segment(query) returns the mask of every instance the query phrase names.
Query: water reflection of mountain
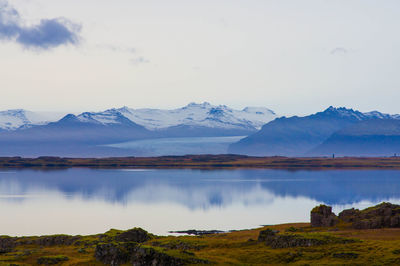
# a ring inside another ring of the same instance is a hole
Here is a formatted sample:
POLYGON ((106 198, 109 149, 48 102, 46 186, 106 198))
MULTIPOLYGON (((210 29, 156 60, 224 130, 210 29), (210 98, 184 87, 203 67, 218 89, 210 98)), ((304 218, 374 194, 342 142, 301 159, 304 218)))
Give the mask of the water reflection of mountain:
POLYGON ((263 170, 160 170, 138 171, 76 169, 45 171, 24 170, 0 172, 0 195, 22 195, 39 192, 43 193, 58 192, 68 197, 80 196, 87 200, 95 199, 120 204, 128 204, 132 202, 154 203, 171 202, 183 205, 193 209, 214 207, 222 207, 237 203, 248 205, 257 204, 269 204, 277 197, 303 197, 330 204, 338 205, 355 203, 364 200, 374 202, 396 198, 400 198, 400 171, 390 170, 355 170, 307 171, 263 170))

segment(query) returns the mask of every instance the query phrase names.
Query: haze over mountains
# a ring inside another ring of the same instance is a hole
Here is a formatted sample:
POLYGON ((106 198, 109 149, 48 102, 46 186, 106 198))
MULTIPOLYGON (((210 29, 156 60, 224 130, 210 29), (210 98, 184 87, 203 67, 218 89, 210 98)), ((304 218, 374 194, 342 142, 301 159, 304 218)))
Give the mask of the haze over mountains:
POLYGON ((31 112, 20 110, 0 113, 0 121, 5 121, 0 125, 3 132, 0 132, 0 155, 11 155, 30 156, 47 155, 70 156, 116 156, 141 155, 140 151, 127 150, 109 147, 103 145, 129 141, 145 139, 187 137, 211 137, 234 136, 245 136, 255 132, 264 124, 274 119, 277 115, 267 108, 249 107, 242 110, 235 110, 223 105, 215 106, 208 103, 197 104, 192 103, 182 108, 171 110, 147 109, 132 109, 125 107, 118 109, 110 109, 103 112, 85 112, 78 115, 69 114, 56 121, 51 121, 43 119, 30 119, 31 112))
POLYGON ((48 113, 36 113, 23 110, 12 110, 0 112, 0 156, 73 156, 77 157, 130 156, 171 155, 192 153, 229 153, 259 156, 333 156, 390 156, 400 153, 400 116, 381 113, 377 111, 364 113, 351 109, 330 107, 321 112, 306 116, 278 117, 271 109, 260 107, 248 107, 241 110, 235 110, 224 105, 215 106, 208 103, 197 104, 192 103, 184 107, 172 110, 148 109, 133 109, 126 107, 98 112, 85 112, 78 115, 69 114, 62 117, 48 113), (152 145, 158 142, 165 146, 154 146, 150 152, 140 145, 152 145), (192 142, 192 146, 179 146, 186 142, 192 142), (237 142, 231 143, 240 138, 232 136, 245 136, 237 142), (134 145, 123 144, 134 141, 134 145), (208 139, 213 141, 207 145, 208 139))

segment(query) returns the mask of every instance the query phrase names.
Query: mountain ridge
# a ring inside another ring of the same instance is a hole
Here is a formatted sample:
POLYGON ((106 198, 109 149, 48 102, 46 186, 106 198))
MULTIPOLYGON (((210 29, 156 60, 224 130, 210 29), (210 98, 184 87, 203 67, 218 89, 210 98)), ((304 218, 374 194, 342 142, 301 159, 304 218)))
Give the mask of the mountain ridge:
POLYGON ((79 114, 67 114, 63 117, 54 118, 46 117, 41 113, 32 112, 22 109, 9 110, 0 112, 0 129, 10 131, 40 125, 44 125, 61 120, 65 117, 72 115, 76 117, 80 122, 103 124, 119 124, 123 122, 128 122, 127 119, 150 130, 157 130, 180 126, 217 128, 224 129, 236 129, 250 131, 256 131, 264 124, 276 118, 276 114, 270 109, 263 107, 247 107, 241 110, 233 109, 225 105, 212 105, 207 102, 199 104, 195 103, 191 103, 183 107, 175 109, 158 109, 144 108, 136 109, 125 107, 108 109, 104 111, 96 112, 83 112, 79 114))
POLYGON ((333 134, 342 129, 356 124, 362 121, 371 120, 375 120, 390 119, 394 120, 398 119, 398 115, 394 115, 384 114, 376 111, 365 113, 355 110, 342 107, 336 108, 331 106, 321 112, 302 117, 297 116, 287 117, 280 117, 264 125, 261 130, 237 142, 230 145, 228 152, 230 153, 261 156, 273 156, 277 155, 288 156, 304 156, 305 154, 312 155, 308 152, 324 142, 333 134))

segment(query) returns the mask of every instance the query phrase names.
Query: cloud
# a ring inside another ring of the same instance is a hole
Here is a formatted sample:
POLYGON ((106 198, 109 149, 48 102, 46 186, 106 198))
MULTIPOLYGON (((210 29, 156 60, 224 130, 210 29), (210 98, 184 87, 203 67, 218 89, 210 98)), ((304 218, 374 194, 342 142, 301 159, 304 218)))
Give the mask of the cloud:
POLYGON ((127 53, 133 54, 136 53, 136 49, 131 47, 127 47, 114 45, 108 44, 99 44, 95 46, 97 47, 97 48, 110 51, 112 52, 127 53))
POLYGON ((7 1, 0 1, 0 40, 14 41, 26 48, 33 49, 42 49, 46 50, 60 46, 70 44, 75 45, 79 43, 79 33, 81 29, 81 26, 76 24, 65 18, 43 19, 36 25, 28 26, 23 25, 23 20, 17 10, 10 6, 7 1))
POLYGON ((349 50, 345 48, 341 47, 337 47, 333 49, 330 52, 331 55, 344 55, 348 54, 349 50))
POLYGON ((134 58, 130 60, 131 64, 136 65, 149 63, 151 62, 147 59, 143 57, 136 57, 138 58, 134 58))

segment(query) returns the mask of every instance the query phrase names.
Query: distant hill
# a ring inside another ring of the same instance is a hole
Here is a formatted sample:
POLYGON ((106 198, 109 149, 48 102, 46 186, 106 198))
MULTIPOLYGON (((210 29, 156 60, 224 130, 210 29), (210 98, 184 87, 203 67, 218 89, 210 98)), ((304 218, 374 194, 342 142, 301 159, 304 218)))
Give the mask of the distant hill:
POLYGON ((337 156, 392 156, 395 154, 400 155, 400 120, 394 119, 374 119, 370 120, 362 121, 354 125, 345 128, 334 133, 326 140, 324 142, 307 153, 310 155, 319 156, 323 156, 335 154, 337 156))
POLYGON ((264 125, 261 130, 233 144, 229 148, 229 153, 242 154, 260 156, 272 156, 276 155, 293 156, 300 156, 311 155, 310 150, 314 149, 328 139, 334 133, 344 128, 354 125, 355 127, 360 121, 375 120, 383 120, 390 119, 394 120, 398 116, 393 116, 375 111, 374 112, 364 113, 351 109, 330 107, 324 111, 304 117, 297 116, 286 118, 287 117, 278 118, 264 125))

